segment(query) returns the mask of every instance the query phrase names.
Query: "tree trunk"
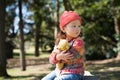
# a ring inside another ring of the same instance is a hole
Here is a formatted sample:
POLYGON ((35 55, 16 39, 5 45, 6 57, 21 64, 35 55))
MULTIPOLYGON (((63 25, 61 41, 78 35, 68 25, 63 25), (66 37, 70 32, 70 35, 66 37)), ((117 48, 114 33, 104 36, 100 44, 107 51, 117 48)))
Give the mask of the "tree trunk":
POLYGON ((117 35, 119 35, 120 34, 119 23, 118 25, 118 20, 116 16, 116 11, 114 9, 114 28, 117 35))
POLYGON ((19 0, 19 16, 20 20, 19 24, 20 32, 20 62, 22 70, 23 71, 27 70, 26 69, 25 55, 24 46, 24 37, 23 26, 22 13, 22 0, 19 0))
MULTIPOLYGON (((118 22, 118 20, 116 16, 114 16, 114 23, 115 31, 117 35, 120 35, 119 27, 118 22)), ((120 51, 118 51, 117 58, 119 58, 120 60, 120 51)), ((118 47, 120 47, 119 45, 118 47)), ((118 42, 117 41, 117 43, 118 43, 118 42)))
POLYGON ((71 5, 69 1, 70 0, 63 0, 63 5, 64 3, 65 10, 69 11, 73 11, 74 10, 71 5))
POLYGON ((6 77, 10 76, 7 74, 6 67, 7 61, 6 60, 5 47, 5 0, 0 0, 0 76, 6 77))
POLYGON ((56 26, 59 27, 59 6, 60 8, 59 4, 59 0, 56 0, 56 6, 57 4, 56 11, 56 15, 57 17, 56 22, 56 26))
POLYGON ((55 17, 53 17, 57 20, 55 20, 56 24, 56 26, 54 30, 54 39, 56 39, 58 33, 59 21, 59 6, 60 8, 59 4, 59 0, 56 0, 56 6, 57 4, 56 8, 55 17))
POLYGON ((39 39, 40 27, 38 24, 39 23, 37 23, 35 31, 35 56, 38 57, 39 55, 39 39))
POLYGON ((42 18, 43 20, 42 16, 43 15, 39 13, 39 12, 40 7, 39 9, 40 5, 39 6, 40 2, 37 0, 34 0, 34 4, 37 4, 34 6, 36 10, 37 10, 39 11, 35 11, 36 22, 35 20, 36 24, 35 33, 35 56, 38 57, 40 55, 39 50, 39 45, 40 41, 39 43, 40 35, 40 27, 42 23, 42 18))
MULTIPOLYGON (((113 2, 111 2, 113 7, 114 7, 112 10, 114 23, 114 28, 116 35, 120 36, 118 35, 120 35, 120 27, 118 21, 117 15, 119 14, 119 10, 120 9, 116 8, 116 5, 117 1, 113 0, 111 1, 113 2)), ((117 56, 117 58, 119 58, 120 60, 120 51, 119 49, 117 56)), ((117 46, 117 48, 120 47, 120 46, 117 46)), ((119 43, 119 41, 116 42, 119 43)), ((119 38, 119 39, 120 39, 120 38, 119 38)))

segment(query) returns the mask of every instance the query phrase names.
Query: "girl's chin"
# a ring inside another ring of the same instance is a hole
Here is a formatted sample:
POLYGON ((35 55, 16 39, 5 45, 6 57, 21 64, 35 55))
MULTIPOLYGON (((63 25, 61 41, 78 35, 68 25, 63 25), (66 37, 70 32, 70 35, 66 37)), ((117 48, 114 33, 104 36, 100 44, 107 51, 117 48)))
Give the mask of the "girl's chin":
POLYGON ((74 38, 78 37, 80 35, 74 35, 74 38))
POLYGON ((79 36, 80 35, 76 36, 72 36, 72 38, 75 38, 79 36))
POLYGON ((80 35, 72 35, 68 37, 75 38, 79 36, 80 35))

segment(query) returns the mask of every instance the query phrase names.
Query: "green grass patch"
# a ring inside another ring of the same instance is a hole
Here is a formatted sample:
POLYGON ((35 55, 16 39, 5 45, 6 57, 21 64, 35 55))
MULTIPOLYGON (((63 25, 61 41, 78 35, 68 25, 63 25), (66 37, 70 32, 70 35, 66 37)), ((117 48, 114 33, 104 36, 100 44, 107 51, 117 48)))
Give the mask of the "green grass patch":
MULTIPOLYGON (((47 64, 49 63, 48 57, 49 58, 50 53, 44 52, 40 52, 40 56, 36 57, 34 55, 34 50, 27 50, 25 54, 26 58, 26 62, 28 66, 26 66, 26 71, 22 71, 20 67, 21 66, 16 67, 12 67, 7 69, 8 74, 12 76, 11 78, 7 78, 1 79, 0 80, 36 80, 36 78, 40 78, 39 79, 41 78, 51 71, 51 64, 47 64)), ((20 51, 19 49, 15 49, 14 52, 14 58, 10 61, 9 59, 8 62, 9 60, 8 64, 12 65, 11 66, 19 64, 18 65, 20 64, 19 57, 20 59, 20 51)))
MULTIPOLYGON (((25 54, 26 58, 31 58, 35 57, 34 49, 29 49, 25 51, 25 54)), ((44 58, 49 57, 50 53, 46 52, 39 52, 40 55, 37 57, 44 58)), ((19 58, 20 56, 20 49, 14 49, 14 52, 13 50, 14 53, 13 52, 14 57, 15 58, 19 58)))

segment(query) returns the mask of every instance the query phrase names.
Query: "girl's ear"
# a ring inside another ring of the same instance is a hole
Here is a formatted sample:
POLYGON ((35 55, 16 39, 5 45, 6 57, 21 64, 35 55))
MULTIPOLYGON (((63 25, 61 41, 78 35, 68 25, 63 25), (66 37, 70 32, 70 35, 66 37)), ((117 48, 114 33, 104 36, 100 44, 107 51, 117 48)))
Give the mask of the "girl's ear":
POLYGON ((65 30, 64 29, 61 31, 65 33, 65 30))
POLYGON ((62 32, 66 33, 65 32, 65 28, 66 27, 62 28, 62 32))

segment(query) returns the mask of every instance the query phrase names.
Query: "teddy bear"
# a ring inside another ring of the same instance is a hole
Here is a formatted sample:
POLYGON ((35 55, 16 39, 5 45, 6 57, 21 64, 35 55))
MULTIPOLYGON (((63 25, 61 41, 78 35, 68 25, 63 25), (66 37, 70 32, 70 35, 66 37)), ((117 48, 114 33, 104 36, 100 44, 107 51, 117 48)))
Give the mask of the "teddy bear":
MULTIPOLYGON (((65 39, 60 39, 60 40, 57 47, 59 49, 57 50, 64 51, 62 50, 67 50, 71 47, 70 46, 67 40, 65 39)), ((57 69, 62 69, 64 66, 64 62, 62 60, 56 64, 57 69)))
MULTIPOLYGON (((60 39, 60 40, 57 47, 59 49, 57 50, 64 51, 62 50, 67 50, 71 47, 70 46, 67 40, 65 39, 60 39)), ((64 65, 64 62, 62 60, 56 64, 56 68, 58 69, 62 69, 64 65)))

